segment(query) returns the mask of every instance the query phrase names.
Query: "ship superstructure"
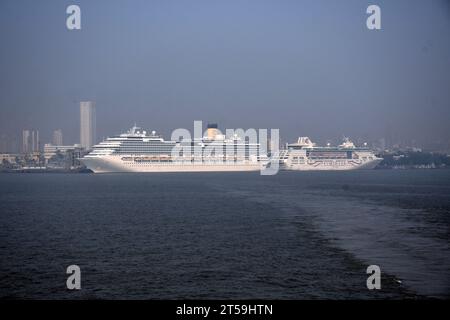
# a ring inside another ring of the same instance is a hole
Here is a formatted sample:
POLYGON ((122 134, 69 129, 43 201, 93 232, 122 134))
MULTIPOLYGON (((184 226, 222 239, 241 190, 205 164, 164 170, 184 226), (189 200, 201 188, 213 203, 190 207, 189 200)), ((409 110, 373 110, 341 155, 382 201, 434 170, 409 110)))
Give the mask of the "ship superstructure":
POLYGON ((353 142, 346 138, 342 144, 336 147, 329 146, 323 147, 318 146, 308 137, 300 137, 296 143, 287 144, 286 149, 281 151, 279 155, 280 168, 286 170, 344 170, 367 169, 374 169, 383 159, 378 157, 366 146, 360 147, 356 147, 353 142))
POLYGON ((265 155, 261 153, 259 143, 253 143, 242 139, 238 136, 226 137, 217 129, 217 124, 209 125, 205 137, 194 139, 183 139, 179 141, 164 140, 162 136, 158 135, 155 131, 149 132, 135 126, 125 133, 108 138, 93 147, 92 151, 80 160, 95 173, 120 172, 180 172, 225 171, 256 171, 262 168, 265 155))

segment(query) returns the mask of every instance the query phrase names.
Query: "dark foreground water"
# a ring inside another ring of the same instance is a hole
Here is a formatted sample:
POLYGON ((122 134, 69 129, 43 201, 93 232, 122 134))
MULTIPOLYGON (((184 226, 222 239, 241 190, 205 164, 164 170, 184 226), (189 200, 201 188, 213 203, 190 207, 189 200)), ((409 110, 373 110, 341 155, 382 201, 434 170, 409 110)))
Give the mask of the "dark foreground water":
POLYGON ((82 174, 0 174, 0 298, 81 299, 123 298, 153 299, 176 298, 265 298, 288 299, 320 298, 345 299, 450 297, 450 171, 442 170, 407 171, 376 170, 353 172, 283 172, 275 176, 261 176, 257 173, 118 174, 104 175, 82 174), (373 264, 380 266, 382 274, 382 290, 369 291, 366 286, 366 267, 373 264), (66 267, 73 264, 81 266, 81 291, 66 290, 66 267))

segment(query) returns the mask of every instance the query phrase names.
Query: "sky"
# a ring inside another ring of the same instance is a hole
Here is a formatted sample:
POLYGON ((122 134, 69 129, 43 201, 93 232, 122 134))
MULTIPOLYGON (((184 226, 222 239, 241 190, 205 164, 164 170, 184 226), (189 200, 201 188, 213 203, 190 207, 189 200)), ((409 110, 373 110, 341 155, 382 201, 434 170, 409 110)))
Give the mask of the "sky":
POLYGON ((194 120, 218 123, 220 128, 279 128, 283 141, 293 141, 299 136, 309 136, 320 143, 345 136, 368 139, 378 139, 389 135, 399 139, 425 144, 437 141, 450 142, 450 0, 396 0, 384 1, 345 0, 221 0, 130 0, 48 1, 0 0, 0 133, 20 136, 22 129, 39 129, 42 142, 50 141, 52 131, 61 127, 66 144, 79 142, 79 101, 95 100, 97 111, 97 135, 99 139, 122 132, 136 123, 146 129, 161 132, 168 138, 175 127, 192 129, 194 120), (66 8, 73 3, 81 7, 81 30, 67 30, 66 25, 66 8), (368 30, 366 9, 371 3, 381 7, 381 30, 368 30))

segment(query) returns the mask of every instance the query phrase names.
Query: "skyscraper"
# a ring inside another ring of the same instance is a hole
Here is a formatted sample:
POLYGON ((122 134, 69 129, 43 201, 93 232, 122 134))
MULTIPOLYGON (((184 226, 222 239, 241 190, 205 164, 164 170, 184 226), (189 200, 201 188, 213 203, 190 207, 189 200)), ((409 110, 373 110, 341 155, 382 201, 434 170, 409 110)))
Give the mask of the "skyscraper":
POLYGON ((39 134, 39 130, 23 130, 22 141, 22 152, 25 153, 38 152, 40 148, 39 134))
POLYGON ((29 153, 30 151, 29 143, 30 139, 30 131, 28 130, 23 130, 22 139, 22 153, 29 153))
POLYGON ((0 137, 0 153, 6 153, 11 151, 10 148, 9 138, 7 134, 1 134, 0 137))
POLYGON ((54 131, 53 134, 52 144, 58 146, 63 145, 63 137, 62 130, 60 129, 58 129, 54 131))
POLYGON ((40 145, 39 136, 39 132, 38 130, 34 130, 30 133, 32 133, 31 148, 31 152, 38 152, 40 148, 39 149, 40 145))
POLYGON ((94 145, 96 141, 96 117, 95 106, 94 102, 90 101, 80 102, 80 143, 83 148, 87 149, 91 149, 92 145, 94 145))

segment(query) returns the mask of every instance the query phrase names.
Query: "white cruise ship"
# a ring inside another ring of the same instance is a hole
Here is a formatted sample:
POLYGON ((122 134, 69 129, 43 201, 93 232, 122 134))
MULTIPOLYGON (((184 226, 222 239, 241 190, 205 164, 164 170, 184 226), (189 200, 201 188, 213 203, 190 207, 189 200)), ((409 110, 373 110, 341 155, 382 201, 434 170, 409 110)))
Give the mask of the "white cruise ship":
POLYGON ((353 142, 346 138, 342 144, 336 147, 319 147, 307 137, 300 137, 296 143, 287 144, 286 149, 280 152, 279 157, 280 165, 280 169, 289 170, 344 170, 367 169, 374 169, 383 159, 376 156, 372 151, 365 147, 356 147, 353 142))
POLYGON ((217 171, 256 171, 262 168, 265 155, 260 153, 260 145, 242 140, 238 136, 224 137, 217 128, 217 124, 208 125, 207 135, 201 138, 177 141, 166 141, 154 131, 150 133, 135 126, 126 133, 111 137, 94 146, 92 151, 80 159, 84 165, 95 173, 124 172, 194 172, 217 171))

